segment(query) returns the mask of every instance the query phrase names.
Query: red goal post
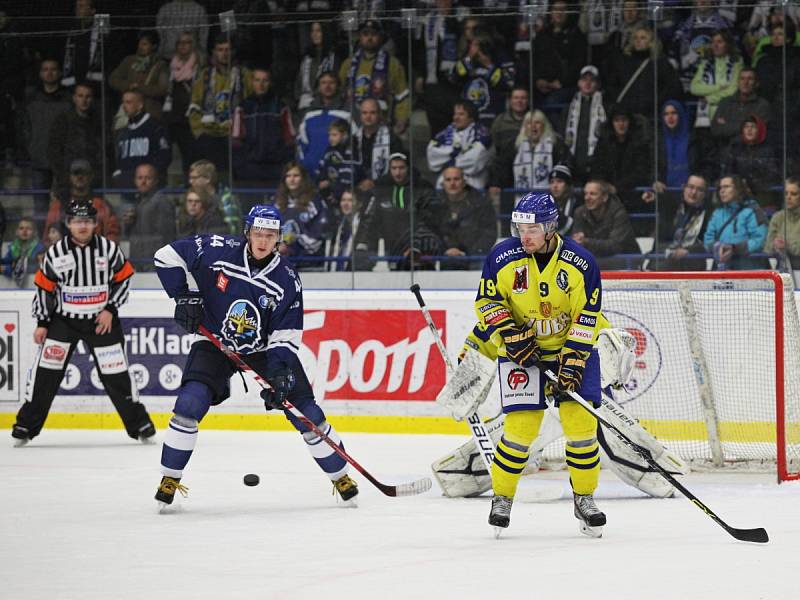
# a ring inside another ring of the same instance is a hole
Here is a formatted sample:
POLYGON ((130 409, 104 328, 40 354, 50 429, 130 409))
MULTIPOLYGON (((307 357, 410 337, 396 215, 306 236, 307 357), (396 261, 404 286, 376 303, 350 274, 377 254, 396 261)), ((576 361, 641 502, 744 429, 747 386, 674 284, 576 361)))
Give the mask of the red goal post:
POLYGON ((636 366, 628 388, 617 393, 617 398, 649 431, 696 468, 743 468, 753 470, 777 470, 778 481, 800 479, 800 322, 791 278, 771 271, 704 272, 619 272, 603 272, 603 311, 615 327, 625 327, 637 337, 636 366))

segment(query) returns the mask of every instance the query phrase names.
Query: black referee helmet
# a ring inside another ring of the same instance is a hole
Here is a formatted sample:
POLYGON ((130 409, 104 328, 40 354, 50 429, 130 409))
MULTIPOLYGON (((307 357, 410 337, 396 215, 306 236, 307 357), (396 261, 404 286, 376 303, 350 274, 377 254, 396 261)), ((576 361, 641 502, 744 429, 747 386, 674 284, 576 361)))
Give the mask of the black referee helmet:
POLYGON ((71 201, 66 210, 66 216, 69 218, 75 217, 90 218, 96 218, 97 212, 91 201, 71 201))

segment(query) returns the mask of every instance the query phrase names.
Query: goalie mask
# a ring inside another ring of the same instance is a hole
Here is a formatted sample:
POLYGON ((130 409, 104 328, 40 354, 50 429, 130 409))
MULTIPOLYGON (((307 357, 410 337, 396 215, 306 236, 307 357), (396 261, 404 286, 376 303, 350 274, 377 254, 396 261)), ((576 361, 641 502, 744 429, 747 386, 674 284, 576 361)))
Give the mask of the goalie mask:
POLYGON ((511 224, 511 233, 513 237, 520 239, 519 224, 541 224, 543 228, 543 233, 547 236, 556 232, 558 223, 559 211, 550 193, 529 193, 523 196, 512 213, 511 224))

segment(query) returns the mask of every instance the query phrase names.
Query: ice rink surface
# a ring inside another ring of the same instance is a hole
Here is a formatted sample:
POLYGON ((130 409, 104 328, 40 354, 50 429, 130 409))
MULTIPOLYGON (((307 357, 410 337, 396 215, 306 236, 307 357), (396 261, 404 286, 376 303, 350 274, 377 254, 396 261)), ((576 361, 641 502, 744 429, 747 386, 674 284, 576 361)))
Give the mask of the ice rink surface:
MULTIPOLYGON (((738 528, 765 526, 772 540, 765 546, 738 542, 684 498, 649 500, 604 471, 596 499, 610 519, 602 539, 590 539, 578 533, 565 471, 523 478, 512 512, 511 527, 496 541, 487 523, 489 499, 445 499, 436 485, 425 495, 407 498, 387 498, 356 473, 361 489, 358 509, 337 506, 328 483, 295 433, 202 431, 183 481, 191 491, 172 514, 158 514, 153 496, 159 480, 160 443, 146 447, 128 439, 122 431, 47 430, 26 448, 12 449, 10 435, 0 446, 0 598, 102 600, 233 599, 447 599, 530 598, 781 600, 798 597, 796 575, 800 560, 800 484, 776 485, 773 476, 745 474, 691 474, 683 482, 727 523, 738 528), (241 476, 252 472, 262 476, 258 487, 244 487, 241 476)), ((429 464, 464 441, 461 437, 343 434, 348 451, 379 480, 393 484, 430 474, 429 464)))

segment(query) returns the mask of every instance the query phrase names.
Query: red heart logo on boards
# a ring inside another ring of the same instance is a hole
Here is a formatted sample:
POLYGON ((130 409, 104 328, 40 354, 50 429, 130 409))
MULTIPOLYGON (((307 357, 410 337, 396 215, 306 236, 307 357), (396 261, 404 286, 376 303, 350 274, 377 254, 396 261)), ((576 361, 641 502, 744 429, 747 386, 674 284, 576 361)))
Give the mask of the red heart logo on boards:
POLYGON ((9 333, 12 333, 15 329, 15 325, 12 323, 6 323, 4 326, 5 330, 9 333))

